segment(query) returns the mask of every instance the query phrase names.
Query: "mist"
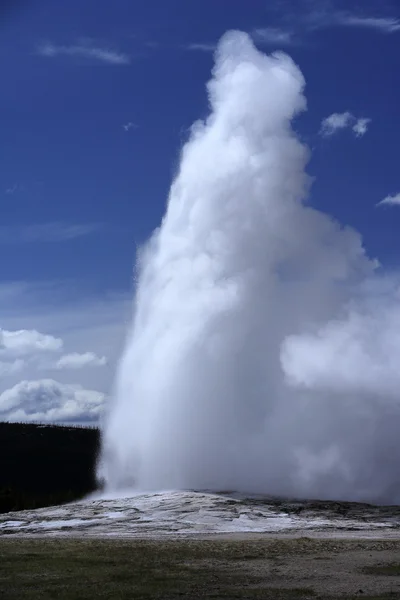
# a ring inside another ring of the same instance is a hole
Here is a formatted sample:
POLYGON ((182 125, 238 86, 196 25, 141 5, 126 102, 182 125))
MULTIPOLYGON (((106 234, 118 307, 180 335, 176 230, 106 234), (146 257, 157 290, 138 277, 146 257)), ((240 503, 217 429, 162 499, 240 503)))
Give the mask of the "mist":
POLYGON ((396 366, 400 342, 399 288, 395 277, 383 276, 377 262, 367 257, 360 234, 307 204, 311 180, 305 171, 310 152, 295 133, 296 117, 306 110, 303 75, 288 55, 278 53, 268 56, 257 50, 247 34, 229 31, 219 42, 211 79, 207 85, 210 113, 205 120, 194 123, 181 153, 178 171, 171 187, 163 223, 138 255, 133 319, 118 370, 114 395, 105 421, 99 475, 109 493, 121 489, 159 490, 172 489, 230 490, 288 496, 358 500, 388 503, 400 501, 398 462, 400 447, 399 385, 400 371, 396 366))

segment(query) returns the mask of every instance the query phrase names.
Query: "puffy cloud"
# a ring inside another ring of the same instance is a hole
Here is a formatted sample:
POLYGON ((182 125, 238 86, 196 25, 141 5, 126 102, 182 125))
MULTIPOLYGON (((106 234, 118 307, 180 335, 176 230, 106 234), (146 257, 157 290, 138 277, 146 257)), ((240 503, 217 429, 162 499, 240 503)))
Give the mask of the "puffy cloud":
POLYGON ((368 118, 359 118, 354 125, 352 129, 356 136, 357 137, 362 137, 367 132, 369 124, 372 120, 368 118))
POLYGON ((42 333, 34 329, 23 329, 12 331, 0 328, 0 378, 11 377, 25 369, 45 371, 75 369, 82 369, 86 367, 101 367, 107 364, 107 357, 99 356, 93 352, 72 352, 61 355, 65 343, 61 338, 42 333))
POLYGON ((97 367, 106 365, 107 361, 106 357, 98 357, 95 353, 91 352, 87 352, 82 354, 76 352, 67 354, 60 357, 55 366, 59 369, 79 369, 88 366, 97 367))
POLYGON ((371 119, 367 118, 356 118, 349 110, 342 113, 333 113, 324 119, 321 124, 320 133, 323 137, 329 137, 340 131, 351 127, 354 134, 358 137, 362 137, 367 131, 371 119))
POLYGON ((321 135, 326 136, 330 136, 342 129, 347 128, 350 124, 353 118, 350 112, 347 111, 342 113, 334 113, 327 117, 322 121, 320 131, 321 135))
POLYGON ((83 422, 96 422, 102 414, 105 395, 101 392, 84 389, 81 385, 63 384, 51 379, 44 379, 35 381, 23 381, 4 391, 0 395, 0 419, 4 421, 11 421, 72 422, 76 423, 83 422))
MULTIPOLYGON (((71 285, 70 281, 57 280, 45 282, 0 282, 0 309, 2 329, 11 332, 22 330, 39 332, 43 335, 50 334, 57 339, 62 339, 63 345, 58 350, 38 351, 33 348, 31 353, 17 356, 8 352, 0 355, 0 394, 22 381, 33 381, 47 379, 54 379, 61 384, 69 385, 80 384, 83 390, 96 390, 106 395, 112 387, 115 368, 126 334, 126 323, 132 311, 132 302, 131 295, 127 293, 116 293, 92 294, 83 286, 71 285), (57 362, 64 355, 73 354, 86 355, 90 351, 99 358, 106 357, 109 369, 99 364, 95 369, 91 363, 80 368, 57 368, 57 362)), ((57 416, 52 419, 49 415, 48 422, 57 422, 57 416)), ((0 421, 5 416, 0 414, 0 421)))
POLYGON ((400 193, 394 195, 393 196, 389 195, 377 204, 377 206, 385 205, 394 206, 399 206, 400 204, 400 193))
POLYGON ((62 350, 63 344, 62 339, 49 335, 41 333, 33 329, 29 330, 24 329, 13 331, 8 331, 0 328, 0 356, 26 356, 34 353, 51 352, 62 350))

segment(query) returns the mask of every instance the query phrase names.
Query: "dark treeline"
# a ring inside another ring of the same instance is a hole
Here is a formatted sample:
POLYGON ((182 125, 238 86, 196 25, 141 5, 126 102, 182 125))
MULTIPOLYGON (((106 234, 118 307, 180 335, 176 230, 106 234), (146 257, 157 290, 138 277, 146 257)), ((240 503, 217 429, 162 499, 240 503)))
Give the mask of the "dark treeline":
POLYGON ((95 467, 99 446, 100 435, 98 429, 92 428, 16 423, 0 423, 0 513, 11 511, 44 507, 76 500, 95 490, 96 486, 95 475, 95 467))

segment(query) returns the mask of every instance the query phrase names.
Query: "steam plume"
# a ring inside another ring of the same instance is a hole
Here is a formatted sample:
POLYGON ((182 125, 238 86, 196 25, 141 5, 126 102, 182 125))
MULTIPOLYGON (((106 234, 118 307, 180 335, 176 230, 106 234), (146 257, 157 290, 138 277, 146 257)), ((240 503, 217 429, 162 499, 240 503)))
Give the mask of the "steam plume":
POLYGON ((134 318, 118 373, 115 394, 105 426, 100 473, 110 490, 132 486, 142 489, 225 489, 313 497, 391 501, 400 500, 396 462, 400 450, 397 354, 400 346, 400 312, 394 300, 394 283, 377 279, 375 262, 366 257, 359 234, 306 205, 309 180, 305 170, 309 152, 292 131, 292 120, 306 108, 303 74, 286 54, 264 55, 255 48, 247 35, 232 31, 223 37, 217 49, 212 78, 207 87, 211 109, 207 120, 194 123, 189 139, 183 148, 179 170, 170 190, 167 210, 161 225, 139 256, 134 318))

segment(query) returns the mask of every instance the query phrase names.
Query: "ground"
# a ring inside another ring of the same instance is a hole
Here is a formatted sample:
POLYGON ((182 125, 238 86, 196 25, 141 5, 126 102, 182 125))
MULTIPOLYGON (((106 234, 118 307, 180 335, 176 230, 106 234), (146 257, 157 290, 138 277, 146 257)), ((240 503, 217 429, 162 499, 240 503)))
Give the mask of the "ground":
POLYGON ((308 599, 332 600, 336 598, 376 600, 400 600, 400 507, 336 502, 279 499, 259 496, 247 497, 238 493, 178 492, 142 493, 116 498, 90 498, 78 503, 0 515, 0 600, 83 600, 96 599, 125 600, 223 598, 279 600, 308 599))
POLYGON ((137 493, 133 495, 113 498, 89 498, 83 501, 42 509, 7 513, 0 516, 0 537, 14 535, 43 535, 58 536, 79 535, 87 537, 153 537, 195 535, 217 533, 295 533, 302 535, 320 534, 326 537, 330 535, 350 537, 354 535, 362 537, 400 538, 400 506, 376 506, 346 502, 336 502, 280 499, 262 496, 247 496, 228 492, 214 493, 190 491, 171 491, 155 493, 137 493))
POLYGON ((375 600, 400 599, 400 540, 356 540, 278 537, 265 534, 231 534, 200 539, 187 538, 181 539, 146 540, 130 539, 25 538, 5 537, 0 540, 0 597, 5 600, 74 600, 103 599, 132 600, 198 598, 228 598, 277 600, 310 599, 332 600, 336 598, 375 600))

